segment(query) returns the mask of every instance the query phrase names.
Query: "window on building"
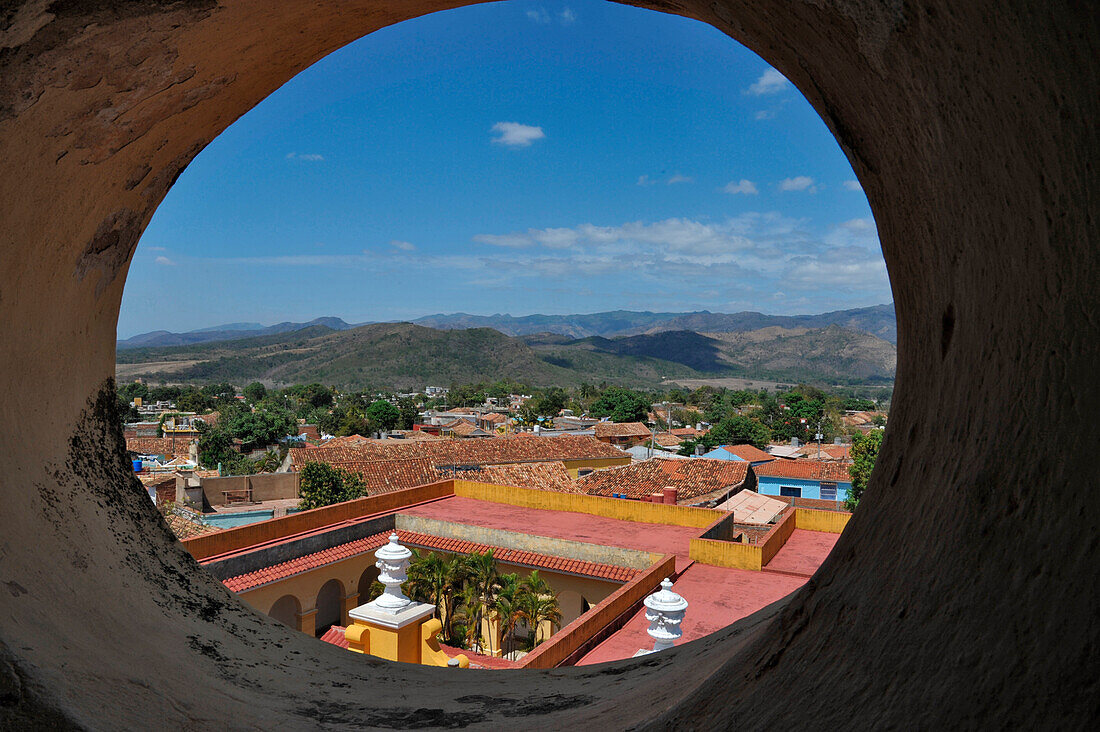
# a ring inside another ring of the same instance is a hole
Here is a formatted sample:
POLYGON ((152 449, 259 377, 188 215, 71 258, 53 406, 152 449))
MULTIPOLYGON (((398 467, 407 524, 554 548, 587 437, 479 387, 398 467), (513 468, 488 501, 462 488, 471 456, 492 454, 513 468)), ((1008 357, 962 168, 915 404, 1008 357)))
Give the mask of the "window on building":
POLYGON ((837 483, 830 483, 822 482, 820 485, 820 498, 824 500, 836 500, 837 494, 837 483))
POLYGON ((780 495, 784 497, 794 497, 798 498, 802 496, 802 489, 799 487, 785 486, 781 486, 780 491, 780 495))

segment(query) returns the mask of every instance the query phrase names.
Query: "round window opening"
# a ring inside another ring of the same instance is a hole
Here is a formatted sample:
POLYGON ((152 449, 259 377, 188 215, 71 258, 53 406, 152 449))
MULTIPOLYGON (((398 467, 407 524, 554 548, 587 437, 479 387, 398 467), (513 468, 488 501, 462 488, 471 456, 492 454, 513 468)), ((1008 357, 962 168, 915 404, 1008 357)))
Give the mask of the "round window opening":
POLYGON ((708 635, 771 605, 806 584, 826 558, 859 504, 888 420, 896 358, 896 325, 890 287, 869 206, 851 167, 815 111, 782 74, 707 24, 623 6, 588 2, 485 5, 438 13, 384 28, 324 58, 284 85, 225 131, 187 167, 145 230, 130 269, 118 324, 118 404, 133 469, 191 556, 244 603, 291 628, 353 653, 430 666, 506 670, 591 665, 657 653, 708 635))

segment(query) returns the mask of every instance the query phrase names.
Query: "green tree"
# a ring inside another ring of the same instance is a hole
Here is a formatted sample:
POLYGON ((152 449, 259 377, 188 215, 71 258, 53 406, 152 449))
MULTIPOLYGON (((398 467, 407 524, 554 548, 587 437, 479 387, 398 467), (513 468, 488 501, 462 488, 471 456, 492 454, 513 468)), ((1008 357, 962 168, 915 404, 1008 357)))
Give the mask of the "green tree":
POLYGON ((538 644, 537 636, 539 627, 545 622, 549 622, 552 626, 559 626, 562 619, 559 602, 551 587, 547 581, 539 575, 538 570, 534 570, 520 582, 522 594, 521 604, 522 608, 521 615, 531 630, 531 641, 532 647, 538 644))
POLYGON ((196 389, 192 388, 182 393, 174 400, 179 411, 201 413, 207 411, 213 407, 213 400, 207 395, 196 389))
POLYGON ((272 411, 254 411, 238 410, 227 420, 224 414, 219 421, 227 424, 232 437, 242 440, 246 445, 260 447, 275 444, 296 431, 296 421, 290 412, 284 410, 272 411))
POLYGON ((136 408, 131 406, 128 399, 121 395, 117 395, 116 400, 116 409, 119 421, 124 424, 128 422, 134 422, 138 421, 142 418, 136 408))
POLYGON ((417 422, 419 418, 419 413, 416 402, 412 397, 401 397, 398 402, 399 416, 397 428, 410 431, 417 422))
POLYGON ((201 464, 209 469, 213 469, 221 463, 224 469, 227 464, 235 463, 240 454, 233 449, 233 438, 229 430, 220 425, 214 426, 208 426, 204 423, 198 423, 199 437, 198 443, 199 459, 201 464))
POLYGON ((366 492, 366 488, 360 476, 323 462, 309 461, 301 469, 299 488, 300 501, 299 508, 303 510, 321 507, 362 497, 366 492))
POLYGON ((884 434, 884 430, 874 429, 865 435, 856 435, 853 440, 850 452, 853 463, 848 469, 852 480, 852 487, 846 500, 846 508, 850 511, 855 510, 863 494, 875 465, 884 434))
POLYGON ((599 417, 608 417, 615 422, 637 422, 646 420, 650 404, 649 398, 639 393, 620 387, 609 387, 593 404, 589 411, 592 416, 599 417))
POLYGON ((376 400, 366 409, 366 416, 368 421, 371 426, 377 429, 387 431, 394 429, 397 425, 401 417, 401 412, 398 407, 386 400, 376 400))
POLYGON ((735 416, 723 420, 709 431, 703 438, 704 445, 711 449, 723 445, 749 444, 761 449, 767 446, 771 438, 770 430, 759 422, 744 416, 735 416))
POLYGON ((252 382, 245 387, 242 393, 249 404, 255 405, 263 400, 267 394, 267 389, 261 382, 252 382))

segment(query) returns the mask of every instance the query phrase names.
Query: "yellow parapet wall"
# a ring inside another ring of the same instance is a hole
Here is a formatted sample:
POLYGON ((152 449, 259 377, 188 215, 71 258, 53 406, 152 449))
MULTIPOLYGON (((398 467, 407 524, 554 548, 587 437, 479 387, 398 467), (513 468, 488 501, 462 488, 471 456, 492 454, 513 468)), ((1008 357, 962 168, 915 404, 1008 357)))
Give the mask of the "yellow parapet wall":
POLYGON ((718 540, 697 538, 690 541, 689 548, 689 555, 691 559, 702 564, 759 571, 762 567, 762 554, 760 545, 744 544, 718 540))
POLYGON ((652 503, 637 501, 515 487, 461 480, 454 480, 454 492, 456 496, 529 508, 581 513, 634 522, 703 528, 711 526, 721 513, 711 509, 652 503))
POLYGON ((760 571, 777 554, 796 529, 834 533, 841 533, 851 517, 851 513, 798 508, 793 511, 788 509, 778 523, 756 544, 744 544, 716 539, 697 538, 690 541, 689 554, 691 559, 703 564, 760 571))
POLYGON ((844 512, 796 508, 796 528, 806 530, 833 533, 841 533, 851 518, 851 513, 844 512))

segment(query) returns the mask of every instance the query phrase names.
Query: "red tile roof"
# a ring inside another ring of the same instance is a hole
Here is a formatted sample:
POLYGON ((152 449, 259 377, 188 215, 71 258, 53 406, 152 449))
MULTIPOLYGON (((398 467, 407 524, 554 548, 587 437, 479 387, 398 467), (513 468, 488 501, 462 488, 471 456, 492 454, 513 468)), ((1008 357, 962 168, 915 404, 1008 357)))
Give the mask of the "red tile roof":
POLYGON ((748 462, 769 461, 777 459, 768 453, 751 445, 743 445, 730 445, 722 446, 722 449, 748 462))
POLYGON ((824 445, 821 449, 822 454, 834 460, 850 460, 850 445, 824 445))
POLYGON ((346 628, 338 625, 332 625, 320 638, 320 640, 340 647, 345 649, 349 649, 349 645, 345 634, 346 628))
POLYGON ((677 502, 685 502, 742 484, 747 478, 749 466, 747 462, 694 458, 689 460, 655 457, 650 459, 627 466, 597 470, 579 479, 578 484, 581 490, 591 495, 610 496, 614 494, 625 494, 628 498, 641 499, 660 492, 666 487, 675 487, 677 491, 677 502))
POLYGON ((779 477, 783 478, 845 482, 851 482, 848 464, 806 459, 798 460, 776 460, 753 468, 758 477, 779 477))
MULTIPOLYGON (((484 466, 476 471, 463 471, 459 477, 469 480, 495 484, 561 492, 580 493, 580 489, 569 473, 564 463, 558 461, 548 462, 526 463, 484 466)), ((439 468, 439 475, 443 478, 456 477, 446 468, 439 468)))
POLYGON ((684 438, 674 434, 662 433, 656 435, 654 439, 657 445, 664 447, 674 447, 680 445, 683 441, 684 438))
POLYGON ((363 478, 369 496, 382 494, 435 482, 440 478, 428 459, 420 458, 411 459, 332 462, 332 465, 358 475, 363 478))
POLYGON ((601 422, 594 425, 594 434, 596 438, 611 437, 648 437, 651 433, 649 428, 642 423, 638 422, 615 423, 613 422, 601 422))
MULTIPOLYGON (((407 546, 427 548, 448 552, 465 554, 493 549, 497 561, 556 571, 595 577, 624 583, 632 580, 639 570, 611 565, 563 558, 532 552, 503 548, 456 539, 444 538, 401 530, 396 530, 401 543, 407 546)), ((241 592, 378 549, 386 543, 391 532, 383 532, 241 575, 223 580, 223 584, 232 592, 241 592)))
POLYGON ((593 437, 575 435, 555 437, 544 437, 524 435, 471 440, 443 440, 417 441, 391 440, 354 446, 295 448, 290 449, 292 469, 297 470, 309 460, 317 460, 331 463, 391 459, 426 458, 435 466, 448 465, 485 465, 601 458, 620 458, 628 456, 613 446, 600 442, 593 437))
POLYGON ((187 458, 189 454, 189 445, 193 438, 179 436, 181 437, 131 437, 126 439, 126 450, 133 452, 149 455, 165 455, 171 457, 182 457, 187 458))

